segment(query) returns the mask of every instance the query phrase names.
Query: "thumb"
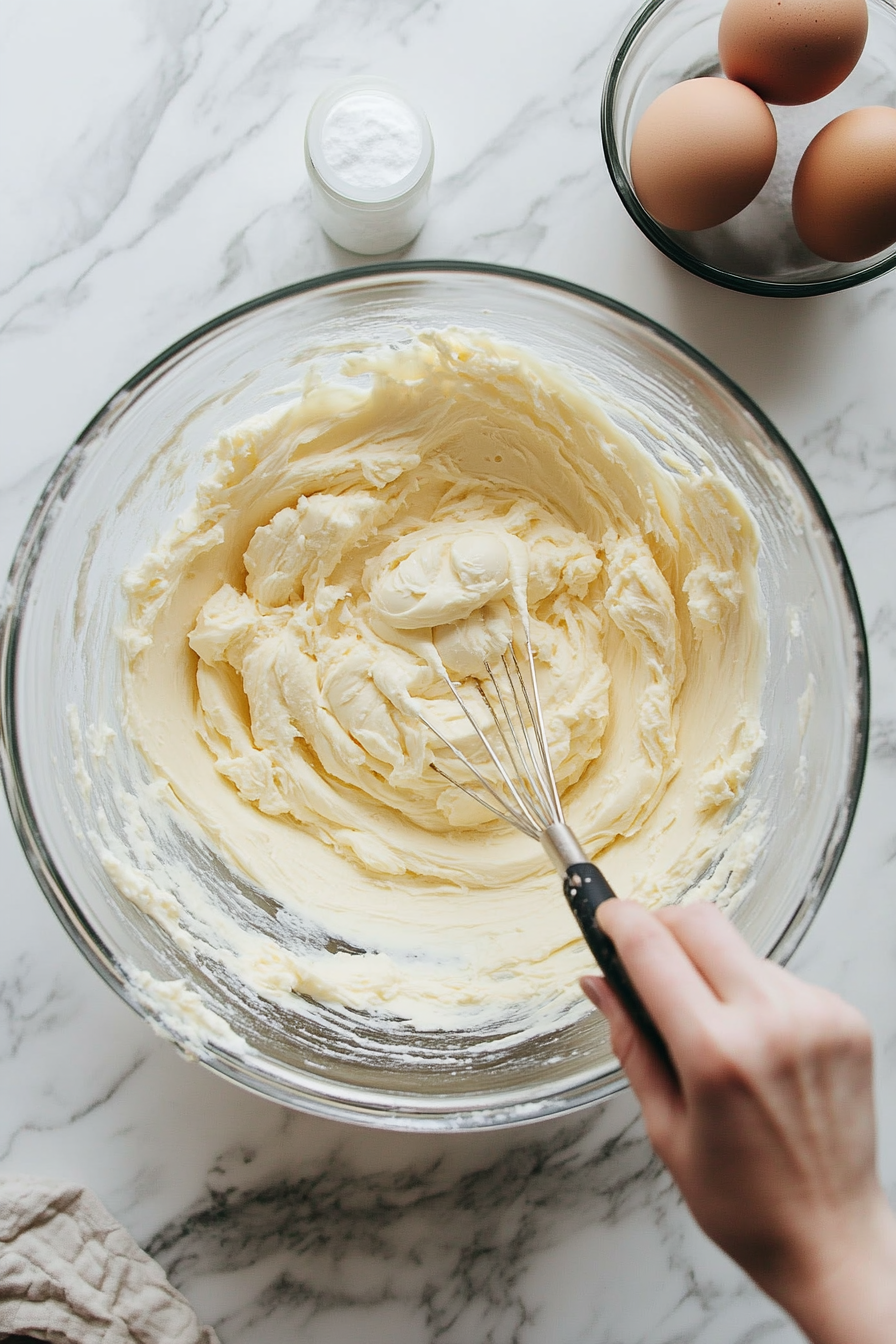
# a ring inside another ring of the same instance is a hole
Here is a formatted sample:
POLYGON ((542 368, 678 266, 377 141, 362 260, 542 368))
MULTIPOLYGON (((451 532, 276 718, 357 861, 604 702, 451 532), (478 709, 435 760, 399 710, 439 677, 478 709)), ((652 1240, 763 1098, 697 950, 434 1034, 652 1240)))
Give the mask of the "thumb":
POLYGON ((583 992, 607 1018, 610 1029, 612 1048, 626 1074, 640 1104, 652 1142, 668 1130, 668 1126, 681 1106, 681 1095, 676 1081, 632 1022, 619 1000, 602 976, 583 976, 580 982, 583 992))

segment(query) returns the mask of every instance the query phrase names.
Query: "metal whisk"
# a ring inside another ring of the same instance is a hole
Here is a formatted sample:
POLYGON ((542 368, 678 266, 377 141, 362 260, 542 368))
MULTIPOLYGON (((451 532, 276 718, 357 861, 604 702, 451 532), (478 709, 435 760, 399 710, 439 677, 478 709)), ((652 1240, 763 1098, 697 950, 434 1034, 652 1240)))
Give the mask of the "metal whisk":
POLYGON ((609 983, 644 1036, 671 1069, 666 1046, 619 958, 615 945, 596 923, 596 912, 601 903, 616 896, 599 869, 589 861, 573 832, 566 824, 549 753, 531 643, 527 631, 525 644, 528 685, 512 643, 500 658, 500 666, 484 662, 484 677, 471 679, 477 699, 487 710, 484 724, 478 721, 456 683, 446 676, 446 684, 475 733, 498 777, 496 785, 423 714, 418 717, 478 782, 480 789, 469 786, 433 762, 430 768, 486 808, 534 840, 539 840, 563 880, 564 892, 586 942, 609 983))

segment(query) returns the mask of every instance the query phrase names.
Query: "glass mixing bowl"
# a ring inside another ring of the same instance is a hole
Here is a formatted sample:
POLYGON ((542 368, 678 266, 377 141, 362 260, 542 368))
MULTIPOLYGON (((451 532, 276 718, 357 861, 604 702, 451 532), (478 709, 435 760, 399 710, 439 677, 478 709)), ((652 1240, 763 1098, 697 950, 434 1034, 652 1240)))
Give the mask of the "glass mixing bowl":
POLYGON ((804 105, 771 107, 778 131, 778 153, 771 177, 755 199, 731 221, 704 231, 682 232, 665 229, 644 210, 633 189, 629 165, 632 137, 642 113, 661 92, 684 79, 721 75, 717 46, 719 22, 726 0, 649 0, 628 25, 609 65, 603 94, 602 131, 604 151, 610 175, 626 210, 644 234, 676 263, 713 283, 749 293, 786 297, 816 295, 857 285, 888 271, 896 264, 896 244, 874 256, 854 263, 831 262, 818 257, 803 244, 794 228, 790 205, 793 180, 803 151, 820 129, 844 111, 864 105, 896 106, 896 4, 891 0, 868 0, 869 26, 865 48, 856 68, 838 88, 822 99, 804 105))
MULTIPOLYGON (((769 813, 769 826, 733 921, 757 951, 782 962, 791 954, 819 906, 845 843, 860 788, 867 734, 867 659, 860 611, 845 558, 826 511, 797 459, 764 416, 727 378, 674 336, 632 311, 581 288, 527 273, 471 264, 423 263, 367 267, 284 289, 226 314, 167 350, 116 394, 65 455, 28 524, 11 571, 2 630, 4 779, 19 836, 42 889, 88 960, 126 1001, 214 1071, 279 1102, 323 1115, 394 1128, 448 1130, 512 1124, 575 1109, 625 1086, 601 1016, 588 1011, 522 1044, 510 1033, 476 1041, 459 1032, 420 1031, 336 1008, 289 1012, 242 992, 217 965, 190 959, 141 907, 141 830, 125 806, 128 789, 149 772, 121 730, 121 649, 117 634, 127 612, 121 578, 183 511, 206 470, 202 448, 221 431, 290 397, 312 363, 334 378, 344 353, 374 344, 402 345, 420 330, 454 325, 485 330, 567 367, 584 385, 613 400, 615 418, 660 458, 660 422, 675 439, 707 452, 744 494, 761 528, 760 580, 768 621, 769 657, 761 711, 767 739, 744 801, 769 813), (146 994, 147 976, 194 991, 211 1026, 202 1040, 183 1030, 161 996, 146 994), (130 900, 110 875, 109 853, 125 845, 130 856, 130 900), (101 723, 114 730, 114 739, 98 741, 86 729, 101 723), (233 1048, 229 1028, 249 1043, 245 1054, 233 1048), (807 688, 814 681, 814 708, 808 712, 807 688)), ((168 849, 228 914, 287 938, 275 904, 182 824, 173 811, 165 824, 168 849)))

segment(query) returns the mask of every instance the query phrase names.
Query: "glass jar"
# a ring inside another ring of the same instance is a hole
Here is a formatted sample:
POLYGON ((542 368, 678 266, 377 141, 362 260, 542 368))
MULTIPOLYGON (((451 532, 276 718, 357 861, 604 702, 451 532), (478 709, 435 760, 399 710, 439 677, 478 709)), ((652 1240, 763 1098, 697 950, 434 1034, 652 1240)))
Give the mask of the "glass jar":
POLYGON ((337 83, 318 98, 309 114, 305 137, 305 159, 311 184, 313 209, 319 224, 334 242, 351 252, 372 255, 397 251, 411 242, 426 220, 434 157, 432 134, 426 116, 387 81, 360 78, 337 83))

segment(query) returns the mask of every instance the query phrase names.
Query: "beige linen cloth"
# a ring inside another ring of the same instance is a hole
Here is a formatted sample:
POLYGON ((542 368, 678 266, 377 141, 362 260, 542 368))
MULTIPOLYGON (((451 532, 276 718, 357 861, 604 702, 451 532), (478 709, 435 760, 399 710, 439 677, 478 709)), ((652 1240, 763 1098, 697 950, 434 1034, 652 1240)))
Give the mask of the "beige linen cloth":
POLYGON ((0 1177, 0 1340, 20 1334, 53 1344, 219 1344, 212 1328, 202 1326, 185 1298, 171 1286, 159 1265, 145 1254, 91 1192, 77 1185, 37 1179, 0 1177))

